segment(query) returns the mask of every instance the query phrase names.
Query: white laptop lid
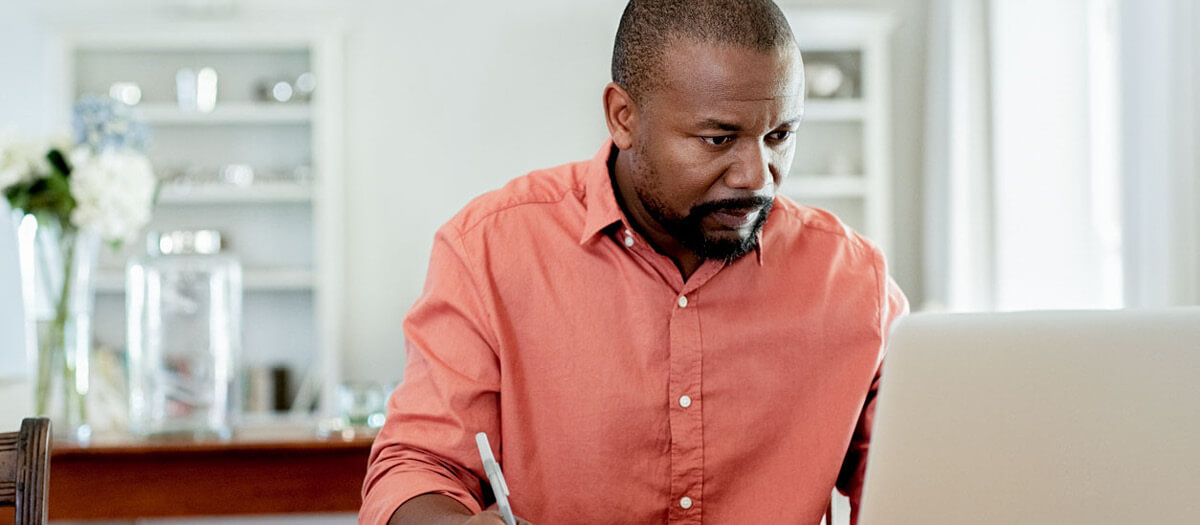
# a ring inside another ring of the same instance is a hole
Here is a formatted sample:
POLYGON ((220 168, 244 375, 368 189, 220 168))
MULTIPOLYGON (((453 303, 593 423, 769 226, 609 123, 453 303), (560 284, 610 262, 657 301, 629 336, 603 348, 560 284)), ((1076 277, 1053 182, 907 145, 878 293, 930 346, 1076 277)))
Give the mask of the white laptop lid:
POLYGON ((861 525, 1200 523, 1200 308, 1152 311, 1063 312, 951 315, 914 315, 896 324, 884 368, 864 491, 861 525))

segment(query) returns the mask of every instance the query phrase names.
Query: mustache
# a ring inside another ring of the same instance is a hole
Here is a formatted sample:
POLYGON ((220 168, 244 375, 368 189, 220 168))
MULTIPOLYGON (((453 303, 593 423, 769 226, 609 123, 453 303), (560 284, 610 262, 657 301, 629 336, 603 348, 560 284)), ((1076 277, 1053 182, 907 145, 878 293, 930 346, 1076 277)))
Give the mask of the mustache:
POLYGON ((773 203, 773 197, 757 196, 756 197, 736 198, 724 199, 702 203, 691 208, 690 215, 696 217, 701 217, 715 212, 735 210, 760 209, 765 209, 773 203))

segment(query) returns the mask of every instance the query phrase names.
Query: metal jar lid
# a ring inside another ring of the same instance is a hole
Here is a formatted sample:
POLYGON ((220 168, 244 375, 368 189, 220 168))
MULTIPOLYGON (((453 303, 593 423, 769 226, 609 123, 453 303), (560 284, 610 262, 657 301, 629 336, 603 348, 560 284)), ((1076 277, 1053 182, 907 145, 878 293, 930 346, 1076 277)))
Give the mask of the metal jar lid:
POLYGON ((166 232, 150 232, 147 237, 147 248, 149 253, 161 255, 187 255, 191 254, 208 255, 216 254, 221 251, 222 243, 221 233, 214 230, 179 230, 166 232))

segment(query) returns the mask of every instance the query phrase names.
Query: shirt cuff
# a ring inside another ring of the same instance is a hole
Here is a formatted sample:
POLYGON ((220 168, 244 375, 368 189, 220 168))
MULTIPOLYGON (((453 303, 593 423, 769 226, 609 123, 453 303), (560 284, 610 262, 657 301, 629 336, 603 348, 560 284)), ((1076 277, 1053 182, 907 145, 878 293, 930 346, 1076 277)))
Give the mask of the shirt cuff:
POLYGON ((358 518, 359 525, 386 525, 395 511, 408 500, 424 494, 441 494, 451 497, 463 505, 474 515, 482 511, 481 506, 468 491, 440 475, 434 473, 417 471, 386 476, 376 482, 365 496, 358 518))

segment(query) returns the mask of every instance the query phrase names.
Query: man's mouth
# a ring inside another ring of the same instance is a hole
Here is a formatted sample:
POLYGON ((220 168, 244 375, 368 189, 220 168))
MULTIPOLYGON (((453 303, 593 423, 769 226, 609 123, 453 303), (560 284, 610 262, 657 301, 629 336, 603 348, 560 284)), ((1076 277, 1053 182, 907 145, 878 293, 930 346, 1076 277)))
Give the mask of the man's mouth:
POLYGON ((710 214, 712 218, 717 222, 723 226, 732 229, 740 229, 748 226, 754 223, 762 209, 761 207, 752 207, 750 208, 728 209, 717 210, 710 214))

